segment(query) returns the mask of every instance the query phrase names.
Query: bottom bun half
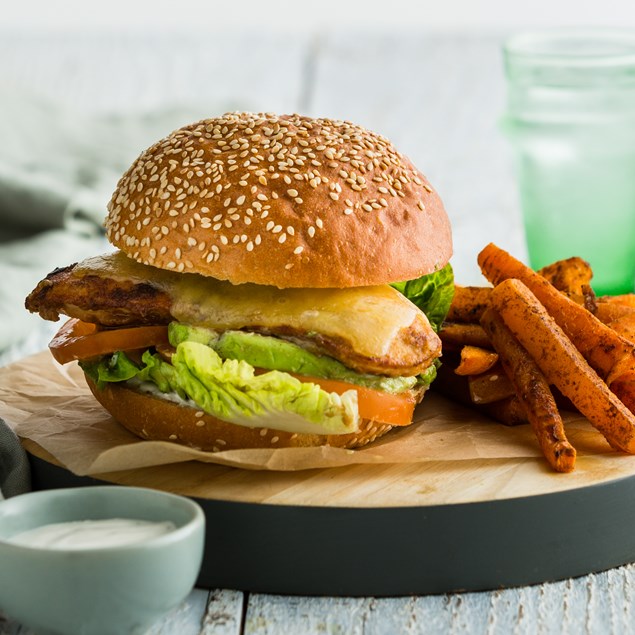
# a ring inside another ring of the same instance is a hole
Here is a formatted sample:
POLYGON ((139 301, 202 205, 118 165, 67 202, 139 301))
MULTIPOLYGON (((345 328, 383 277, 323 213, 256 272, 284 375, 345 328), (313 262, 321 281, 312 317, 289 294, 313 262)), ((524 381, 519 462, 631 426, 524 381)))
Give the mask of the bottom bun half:
POLYGON ((124 385, 108 384, 100 390, 89 377, 85 376, 87 384, 97 400, 120 424, 139 437, 147 440, 168 441, 186 445, 199 450, 216 452, 226 450, 260 448, 314 447, 327 445, 344 448, 357 448, 371 442, 382 436, 391 429, 391 425, 368 419, 361 419, 358 432, 341 435, 323 435, 287 432, 268 428, 251 428, 222 421, 197 409, 175 403, 147 393, 142 393, 124 385))

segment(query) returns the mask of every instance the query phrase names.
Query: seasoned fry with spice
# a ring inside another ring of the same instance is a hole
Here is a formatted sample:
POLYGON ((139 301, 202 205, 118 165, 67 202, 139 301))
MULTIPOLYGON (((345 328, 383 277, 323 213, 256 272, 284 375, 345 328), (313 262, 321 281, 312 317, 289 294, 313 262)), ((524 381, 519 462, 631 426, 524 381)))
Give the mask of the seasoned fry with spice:
POLYGON ((598 301, 594 314, 602 323, 609 325, 616 320, 626 316, 635 314, 635 306, 631 306, 627 304, 623 304, 605 301, 598 301))
POLYGON ((549 382, 555 385, 575 406, 605 437, 612 447, 635 454, 635 416, 609 389, 599 376, 586 362, 578 350, 532 292, 520 280, 508 279, 497 285, 492 294, 492 304, 511 331, 535 361, 549 382))
POLYGON ((491 369, 498 360, 498 355, 490 350, 479 347, 467 345, 462 348, 460 362, 459 366, 455 369, 455 373, 459 375, 478 375, 491 369))
POLYGON ((439 333, 444 349, 453 350, 458 350, 467 345, 485 348, 491 348, 489 340, 485 332, 479 324, 468 324, 444 322, 443 326, 439 333))
MULTIPOLYGON (((509 278, 516 278, 522 281, 538 299, 591 366, 609 385, 623 374, 635 370, 635 345, 627 341, 583 307, 562 294, 544 278, 500 248, 491 243, 480 252, 478 262, 485 276, 495 285, 509 278)), ((635 404, 628 404, 634 410, 635 404)))
POLYGON ((590 264, 581 258, 577 257, 572 257, 567 259, 557 261, 537 271, 538 273, 546 279, 557 289, 566 295, 576 303, 584 306, 589 310, 593 310, 595 306, 595 295, 590 286, 591 281, 593 274, 590 264))
POLYGON ((555 470, 561 472, 569 472, 574 469, 576 452, 572 445, 567 440, 561 416, 547 380, 535 362, 517 340, 496 311, 490 307, 482 316, 480 321, 490 338, 505 371, 514 386, 517 397, 523 405, 528 419, 536 436, 544 456, 555 470))
POLYGON ((481 406, 477 409, 486 412, 490 417, 507 426, 525 425, 529 423, 526 408, 516 395, 481 406))
POLYGON ((505 399, 515 394, 514 388, 504 371, 500 363, 497 363, 488 371, 475 375, 468 375, 468 386, 472 402, 476 404, 486 404, 505 399))
POLYGON ((455 290, 450 309, 446 318, 447 322, 472 323, 477 323, 489 302, 489 298, 492 288, 488 287, 464 286, 455 285, 455 290))
POLYGON ((624 316, 610 323, 610 328, 617 332, 622 337, 635 344, 635 313, 624 316))
POLYGON ((611 296, 602 296, 598 298, 598 302, 605 303, 609 303, 632 307, 635 308, 635 293, 629 293, 631 294, 626 294, 611 296))

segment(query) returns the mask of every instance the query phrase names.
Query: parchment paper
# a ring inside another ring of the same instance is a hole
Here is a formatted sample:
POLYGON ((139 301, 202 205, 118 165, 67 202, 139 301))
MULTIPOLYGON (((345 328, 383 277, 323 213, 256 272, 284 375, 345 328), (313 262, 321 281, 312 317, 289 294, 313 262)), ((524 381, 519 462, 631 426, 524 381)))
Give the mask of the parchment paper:
MULTIPOLYGON (((85 383, 82 372, 75 363, 61 366, 45 351, 0 369, 0 416, 23 438, 32 440, 49 452, 66 468, 78 475, 96 474, 194 460, 216 463, 245 469, 286 471, 339 466, 360 463, 407 463, 429 461, 459 461, 477 459, 505 459, 541 456, 530 426, 505 427, 471 410, 429 391, 415 413, 415 423, 405 428, 395 429, 378 441, 358 450, 346 450, 333 447, 236 450, 212 453, 199 451, 173 443, 141 440, 119 425, 94 399, 85 383)), ((565 419, 568 437, 580 454, 601 454, 612 451, 600 434, 581 416, 570 412, 565 419)))

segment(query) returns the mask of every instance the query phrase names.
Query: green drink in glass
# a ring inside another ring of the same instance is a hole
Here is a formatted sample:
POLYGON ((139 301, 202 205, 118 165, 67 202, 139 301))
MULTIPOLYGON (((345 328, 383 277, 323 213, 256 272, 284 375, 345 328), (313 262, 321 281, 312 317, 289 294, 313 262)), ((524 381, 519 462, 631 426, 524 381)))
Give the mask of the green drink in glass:
POLYGON ((594 31, 553 31, 520 35, 508 41, 504 50, 508 83, 508 104, 504 128, 515 149, 521 204, 531 267, 538 268, 562 258, 579 255, 590 262, 594 272, 593 287, 597 294, 614 294, 632 292, 635 285, 635 32, 594 31))

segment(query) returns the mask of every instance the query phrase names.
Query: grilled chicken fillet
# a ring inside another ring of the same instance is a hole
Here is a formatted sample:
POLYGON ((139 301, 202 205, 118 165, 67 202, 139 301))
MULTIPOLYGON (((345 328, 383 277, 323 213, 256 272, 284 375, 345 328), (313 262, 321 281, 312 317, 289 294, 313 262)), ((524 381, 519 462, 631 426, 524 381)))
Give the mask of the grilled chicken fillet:
POLYGON ((152 324, 166 324, 174 320, 192 324, 201 324, 218 330, 239 329, 269 334, 292 340, 314 352, 331 356, 358 372, 394 376, 415 375, 426 370, 440 354, 441 344, 424 314, 398 292, 387 285, 346 289, 280 289, 250 284, 236 285, 199 275, 170 272, 137 263, 119 252, 94 258, 54 271, 41 281, 26 300, 26 308, 48 320, 57 320, 61 314, 109 327, 152 324))

